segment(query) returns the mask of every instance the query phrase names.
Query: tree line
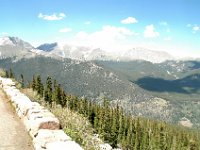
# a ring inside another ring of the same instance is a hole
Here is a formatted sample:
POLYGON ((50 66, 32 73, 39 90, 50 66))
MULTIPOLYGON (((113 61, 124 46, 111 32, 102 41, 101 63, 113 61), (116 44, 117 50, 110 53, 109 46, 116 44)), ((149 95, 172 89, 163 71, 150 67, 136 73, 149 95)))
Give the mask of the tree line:
MULTIPOLYGON (((62 107, 66 107, 83 115, 88 118, 93 127, 95 131, 104 141, 109 143, 113 147, 119 147, 126 150, 200 150, 200 138, 197 131, 193 131, 179 126, 171 125, 161 121, 158 121, 140 117, 135 117, 125 113, 122 108, 117 105, 110 105, 109 101, 105 99, 100 104, 96 102, 92 101, 69 94, 67 94, 61 86, 54 78, 54 80, 49 76, 47 77, 45 82, 42 82, 40 75, 36 75, 38 76, 33 76, 32 80, 28 86, 38 93, 39 96, 44 99, 47 103, 51 105, 55 103, 62 106, 62 107)), ((21 75, 21 84, 25 85, 23 75, 21 75)))

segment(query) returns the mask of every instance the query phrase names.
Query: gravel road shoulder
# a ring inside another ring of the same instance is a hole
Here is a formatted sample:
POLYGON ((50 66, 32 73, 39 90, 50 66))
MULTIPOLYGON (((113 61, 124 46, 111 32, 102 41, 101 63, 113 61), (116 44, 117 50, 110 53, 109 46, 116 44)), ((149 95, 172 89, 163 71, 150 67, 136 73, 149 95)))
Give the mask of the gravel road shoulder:
POLYGON ((1 88, 0 91, 0 150, 34 150, 32 143, 32 140, 28 133, 25 129, 25 127, 22 122, 18 117, 14 109, 11 105, 5 94, 3 92, 1 88))

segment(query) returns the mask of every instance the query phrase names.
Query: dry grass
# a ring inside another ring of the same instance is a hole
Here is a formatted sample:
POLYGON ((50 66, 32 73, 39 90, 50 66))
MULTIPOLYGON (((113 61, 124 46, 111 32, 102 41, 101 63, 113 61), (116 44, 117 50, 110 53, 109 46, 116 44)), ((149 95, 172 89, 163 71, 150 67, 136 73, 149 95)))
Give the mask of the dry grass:
POLYGON ((92 127, 88 120, 88 119, 77 113, 70 110, 71 109, 66 108, 62 108, 55 105, 51 108, 51 110, 60 120, 64 131, 69 135, 76 141, 82 145, 83 145, 85 149, 91 150, 93 149, 97 149, 95 146, 100 144, 102 142, 95 139, 93 135, 94 132, 92 127))

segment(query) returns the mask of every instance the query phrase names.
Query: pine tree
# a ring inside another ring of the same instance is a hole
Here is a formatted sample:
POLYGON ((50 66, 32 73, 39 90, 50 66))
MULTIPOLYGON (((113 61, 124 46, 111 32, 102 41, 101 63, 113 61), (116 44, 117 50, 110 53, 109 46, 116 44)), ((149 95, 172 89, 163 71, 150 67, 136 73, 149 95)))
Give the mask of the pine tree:
POLYGON ((35 89, 42 98, 43 96, 44 87, 41 81, 41 78, 39 74, 36 78, 36 82, 35 89))
POLYGON ((61 88, 60 92, 61 90, 60 97, 60 103, 62 107, 65 107, 66 105, 66 96, 65 92, 62 88, 61 88))
POLYGON ((45 96, 44 95, 44 87, 42 83, 40 85, 39 92, 38 92, 41 97, 45 96))
POLYGON ((9 78, 14 78, 14 74, 12 69, 10 68, 9 78))
POLYGON ((52 91, 53 93, 52 84, 51 77, 48 76, 46 80, 46 84, 44 92, 44 100, 50 104, 52 103, 52 91))
POLYGON ((95 111, 96 115, 94 119, 94 127, 97 131, 98 133, 99 128, 100 124, 99 126, 100 117, 99 119, 100 114, 100 110, 99 105, 96 105, 95 107, 95 111))
POLYGON ((56 80, 54 78, 53 85, 54 91, 56 89, 57 85, 58 85, 56 80))
POLYGON ((94 125, 94 122, 96 115, 93 103, 91 102, 89 102, 89 108, 90 106, 89 110, 90 108, 89 113, 88 115, 90 117, 88 118, 91 124, 94 125))
POLYGON ((21 87, 24 88, 25 87, 25 83, 23 74, 20 75, 21 79, 21 87))
POLYGON ((61 88, 60 84, 56 86, 55 93, 55 100, 57 104, 61 104, 62 102, 61 89, 61 88))
POLYGON ((32 82, 31 86, 34 91, 36 90, 36 80, 34 75, 33 74, 32 82))
POLYGON ((52 95, 52 80, 50 76, 48 76, 46 80, 46 86, 49 92, 51 92, 52 95))
POLYGON ((123 139, 124 127, 124 116, 125 115, 121 114, 119 120, 119 126, 118 135, 117 139, 118 143, 121 143, 122 137, 123 139))
POLYGON ((113 114, 112 119, 112 121, 113 119, 110 133, 111 135, 110 139, 111 143, 110 141, 112 147, 116 147, 117 145, 117 137, 118 133, 117 124, 117 118, 114 116, 117 114, 113 114))
POLYGON ((10 71, 6 70, 6 75, 5 73, 6 78, 9 78, 9 72, 10 71))

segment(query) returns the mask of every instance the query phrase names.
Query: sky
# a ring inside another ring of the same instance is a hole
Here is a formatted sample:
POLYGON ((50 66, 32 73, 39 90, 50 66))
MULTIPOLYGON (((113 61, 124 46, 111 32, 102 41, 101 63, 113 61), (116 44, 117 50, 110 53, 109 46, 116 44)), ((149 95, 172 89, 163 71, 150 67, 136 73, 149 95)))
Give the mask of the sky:
POLYGON ((81 45, 96 47, 98 47, 112 51, 120 51, 124 49, 135 47, 141 47, 156 50, 163 50, 175 55, 186 56, 196 56, 200 57, 200 4, 200 0, 97 0, 46 0, 0 0, 0 36, 16 36, 32 44, 34 47, 44 43, 59 42, 64 44, 81 45))

